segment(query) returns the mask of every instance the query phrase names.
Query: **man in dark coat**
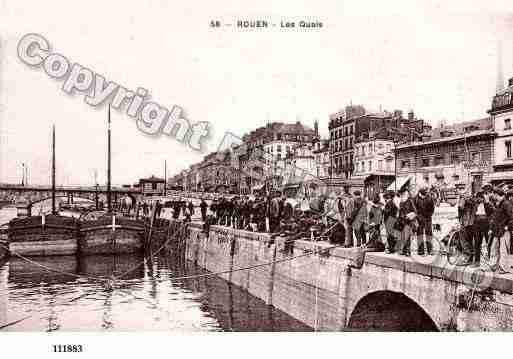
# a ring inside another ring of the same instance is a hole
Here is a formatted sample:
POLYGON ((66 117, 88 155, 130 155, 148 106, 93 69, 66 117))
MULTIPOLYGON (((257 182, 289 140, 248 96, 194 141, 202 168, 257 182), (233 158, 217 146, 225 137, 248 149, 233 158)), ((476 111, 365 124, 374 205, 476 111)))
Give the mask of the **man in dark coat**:
POLYGON ((178 200, 173 202, 173 219, 179 219, 181 208, 180 201, 178 200))
POLYGON ((417 217, 415 206, 410 196, 409 188, 403 188, 399 193, 401 197, 400 201, 398 217, 396 228, 401 231, 400 238, 398 245, 400 255, 411 256, 411 236, 415 233, 416 215, 417 217))
POLYGON ((463 254, 462 258, 460 258, 456 264, 462 266, 470 264, 473 257, 473 247, 475 226, 474 228, 477 207, 475 199, 469 193, 465 184, 461 183, 456 185, 459 193, 458 202, 458 218, 463 231, 463 240, 461 241, 463 254))
POLYGON ((203 223, 204 222, 206 221, 206 218, 208 206, 204 198, 202 198, 200 204, 200 210, 203 223))
POLYGON ((251 219, 251 215, 253 203, 247 196, 244 200, 242 207, 242 209, 243 229, 248 229, 251 219))
POLYGON ((418 251, 418 255, 423 255, 427 251, 427 255, 432 255, 433 248, 432 239, 432 218, 435 207, 433 200, 428 192, 426 187, 422 187, 419 191, 414 201, 417 211, 419 226, 417 233, 418 251), (425 241, 425 248, 424 249, 424 243, 425 241))
POLYGON ((194 214, 194 206, 191 200, 190 202, 189 200, 188 204, 188 208, 191 216, 195 215, 194 214))
POLYGON ((396 228, 396 223, 398 215, 398 208, 394 202, 395 192, 392 191, 385 194, 385 199, 386 203, 383 212, 383 219, 385 226, 387 237, 386 253, 394 253, 396 249, 396 245, 398 237, 398 232, 396 228))
POLYGON ((270 201, 269 208, 269 221, 270 233, 273 233, 277 231, 279 227, 280 219, 280 213, 281 207, 280 203, 281 201, 280 197, 276 196, 270 201))
POLYGON ((356 243, 358 247, 366 244, 366 233, 368 221, 368 213, 367 202, 363 197, 362 199, 361 191, 357 190, 354 193, 354 206, 351 217, 351 225, 354 231, 356 239, 356 243))
POLYGON ((513 229, 513 207, 512 203, 506 200, 504 191, 499 188, 495 188, 494 193, 496 205, 490 220, 491 224, 492 237, 495 244, 494 251, 495 249, 496 263, 493 267, 492 265, 492 270, 500 274, 507 273, 511 268, 505 268, 501 262, 502 256, 500 248, 501 247, 500 242, 502 240, 505 233, 505 227, 507 226, 510 233, 513 229))

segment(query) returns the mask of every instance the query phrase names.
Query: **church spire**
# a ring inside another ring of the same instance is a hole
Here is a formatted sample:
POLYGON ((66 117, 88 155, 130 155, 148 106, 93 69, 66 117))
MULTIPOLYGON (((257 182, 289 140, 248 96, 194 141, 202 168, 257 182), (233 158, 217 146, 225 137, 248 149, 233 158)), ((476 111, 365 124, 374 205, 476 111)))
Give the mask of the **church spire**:
POLYGON ((497 66, 496 91, 497 93, 503 90, 504 88, 505 80, 504 82, 503 65, 503 57, 502 40, 498 38, 497 43, 497 66))

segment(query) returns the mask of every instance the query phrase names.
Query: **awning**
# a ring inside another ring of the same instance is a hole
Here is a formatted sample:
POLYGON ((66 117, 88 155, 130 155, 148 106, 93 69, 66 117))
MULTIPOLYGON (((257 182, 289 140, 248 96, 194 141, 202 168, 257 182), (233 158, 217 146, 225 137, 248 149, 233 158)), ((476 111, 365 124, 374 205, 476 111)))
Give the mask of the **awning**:
POLYGON ((398 190, 398 191, 408 183, 412 178, 412 176, 398 176, 400 177, 396 177, 395 181, 390 184, 387 188, 387 191, 393 191, 398 190))
POLYGON ((509 171, 505 172, 495 172, 489 175, 489 181, 512 181, 513 179, 513 172, 509 171))

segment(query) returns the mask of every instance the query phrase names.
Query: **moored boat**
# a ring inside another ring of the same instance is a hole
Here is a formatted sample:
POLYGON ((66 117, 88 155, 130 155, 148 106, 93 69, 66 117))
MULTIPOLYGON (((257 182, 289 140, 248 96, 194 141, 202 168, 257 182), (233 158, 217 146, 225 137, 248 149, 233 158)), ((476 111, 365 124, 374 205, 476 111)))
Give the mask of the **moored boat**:
POLYGON ((110 214, 107 214, 97 219, 81 221, 80 236, 78 244, 78 253, 82 255, 103 254, 135 253, 144 251, 144 239, 145 227, 143 221, 110 214))
POLYGON ((74 255, 77 253, 79 232, 78 221, 73 218, 55 215, 41 216, 34 216, 23 218, 15 218, 9 222, 8 231, 8 243, 10 252, 25 256, 42 256, 65 255, 74 255))

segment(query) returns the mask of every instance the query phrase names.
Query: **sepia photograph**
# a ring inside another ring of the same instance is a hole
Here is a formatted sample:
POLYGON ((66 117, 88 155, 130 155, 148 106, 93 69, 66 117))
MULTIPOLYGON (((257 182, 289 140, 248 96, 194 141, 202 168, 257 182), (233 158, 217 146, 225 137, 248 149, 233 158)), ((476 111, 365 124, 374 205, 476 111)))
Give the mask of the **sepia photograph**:
POLYGON ((284 338, 315 338, 317 332, 344 333, 346 340, 363 332, 513 332, 513 4, 506 1, 471 2, 428 0, 383 2, 347 0, 305 1, 98 1, 58 1, 0 0, 0 335, 0 348, 12 338, 37 335, 50 340, 46 353, 87 353, 85 342, 75 335, 73 340, 54 340, 55 335, 79 333, 166 333, 168 338, 210 332, 233 332, 257 334, 281 332, 284 338))

